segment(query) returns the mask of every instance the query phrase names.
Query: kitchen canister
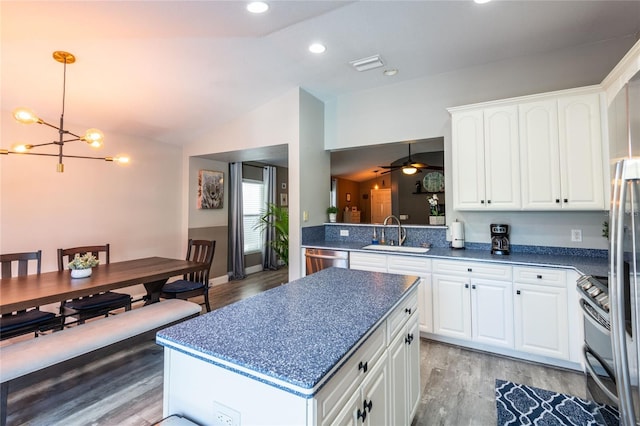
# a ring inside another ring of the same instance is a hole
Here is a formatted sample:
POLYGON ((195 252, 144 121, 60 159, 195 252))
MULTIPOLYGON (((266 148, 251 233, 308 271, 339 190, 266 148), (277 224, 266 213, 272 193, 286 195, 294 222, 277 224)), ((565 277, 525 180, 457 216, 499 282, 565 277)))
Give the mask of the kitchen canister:
POLYGON ((451 223, 451 244, 452 248, 460 249, 464 249, 464 226, 463 222, 456 221, 451 223))

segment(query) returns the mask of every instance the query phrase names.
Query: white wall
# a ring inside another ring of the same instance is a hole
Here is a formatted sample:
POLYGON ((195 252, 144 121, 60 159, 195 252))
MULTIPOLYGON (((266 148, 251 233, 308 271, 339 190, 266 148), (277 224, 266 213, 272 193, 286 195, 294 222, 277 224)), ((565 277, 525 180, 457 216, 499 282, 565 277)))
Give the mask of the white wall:
MULTIPOLYGON (((189 188, 189 158, 193 156, 231 152, 285 144, 289 145, 289 181, 290 233, 299 233, 300 223, 299 215, 292 213, 299 209, 299 199, 300 177, 296 167, 297 163, 297 147, 299 143, 300 97, 299 89, 296 88, 266 104, 214 130, 205 133, 194 142, 185 147, 183 159, 185 170, 183 174, 183 188, 189 188)), ((186 239, 186 231, 193 226, 189 221, 188 195, 183 194, 183 207, 185 211, 183 229, 186 239)), ((225 203, 224 214, 215 218, 209 226, 227 225, 228 203, 225 203)), ((300 239, 290 238, 290 251, 300 247, 300 239)), ((298 268, 293 263, 289 270, 290 278, 298 278, 298 268)))
MULTIPOLYGON (((124 152, 132 157, 131 165, 124 167, 98 160, 66 159, 64 173, 56 173, 57 158, 51 157, 11 155, 0 157, 0 253, 43 250, 43 271, 57 270, 56 248, 111 243, 111 261, 153 256, 182 257, 184 249, 181 226, 181 149, 175 146, 137 139, 102 128, 105 134, 105 146, 97 153, 81 142, 66 144, 64 154, 111 156, 124 152)), ((56 139, 57 133, 53 129, 40 125, 23 126, 12 120, 10 111, 2 109, 0 121, 1 135, 0 148, 10 147, 14 142, 41 143, 56 139)), ((86 127, 67 123, 66 128, 82 133, 86 127)), ((99 127, 99 117, 96 117, 95 127, 99 127)))
MULTIPOLYGON (((445 137, 445 170, 451 168, 451 121, 445 108, 480 102, 595 84, 599 84, 636 41, 634 37, 628 37, 560 51, 545 55, 526 57, 479 66, 342 96, 326 104, 326 120, 325 147, 330 150, 441 136, 445 137)), ((474 242, 489 242, 489 223, 500 222, 512 224, 514 243, 556 246, 575 246, 583 248, 606 248, 606 240, 599 236, 604 213, 594 212, 577 215, 570 213, 538 213, 534 214, 512 213, 469 213, 455 212, 449 209, 447 215, 448 223, 457 218, 465 222, 466 240, 474 242), (570 242, 570 229, 582 228, 584 241, 578 245, 570 242)), ((446 205, 453 205, 450 191, 446 196, 446 205)), ((447 187, 451 187, 450 175, 446 174, 447 187)))

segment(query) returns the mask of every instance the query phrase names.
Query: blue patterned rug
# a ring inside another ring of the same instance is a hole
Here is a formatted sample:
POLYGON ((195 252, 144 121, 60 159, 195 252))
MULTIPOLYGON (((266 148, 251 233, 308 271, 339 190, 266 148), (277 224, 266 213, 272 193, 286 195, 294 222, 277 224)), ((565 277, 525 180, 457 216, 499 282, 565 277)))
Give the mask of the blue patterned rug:
POLYGON ((618 412, 616 408, 568 395, 497 379, 496 381, 497 426, 531 425, 548 426, 554 425, 561 426, 585 426, 589 425, 615 426, 619 425, 618 412))

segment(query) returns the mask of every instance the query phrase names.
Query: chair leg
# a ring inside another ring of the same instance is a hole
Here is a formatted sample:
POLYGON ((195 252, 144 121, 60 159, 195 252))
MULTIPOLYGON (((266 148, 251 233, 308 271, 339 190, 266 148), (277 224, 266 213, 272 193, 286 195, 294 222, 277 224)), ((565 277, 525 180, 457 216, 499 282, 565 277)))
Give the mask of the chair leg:
POLYGON ((206 289, 205 294, 204 292, 205 304, 207 312, 210 312, 211 310, 209 299, 209 289, 206 289))

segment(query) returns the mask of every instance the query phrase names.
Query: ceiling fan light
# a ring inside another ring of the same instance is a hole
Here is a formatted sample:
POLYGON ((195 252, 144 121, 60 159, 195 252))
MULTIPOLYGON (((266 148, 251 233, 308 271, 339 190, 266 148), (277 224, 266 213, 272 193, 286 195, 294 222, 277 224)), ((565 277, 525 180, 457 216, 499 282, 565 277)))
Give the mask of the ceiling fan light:
POLYGON ((87 130, 82 140, 86 141, 91 147, 98 148, 102 146, 104 138, 104 134, 100 130, 93 128, 87 130))
POLYGON ((29 124, 38 123, 40 120, 35 113, 31 110, 27 108, 23 107, 19 107, 13 110, 13 115, 15 120, 21 123, 25 124, 29 124))
POLYGON ((402 168, 402 170, 403 174, 410 175, 416 174, 417 170, 419 170, 415 167, 411 166, 406 166, 402 168))

